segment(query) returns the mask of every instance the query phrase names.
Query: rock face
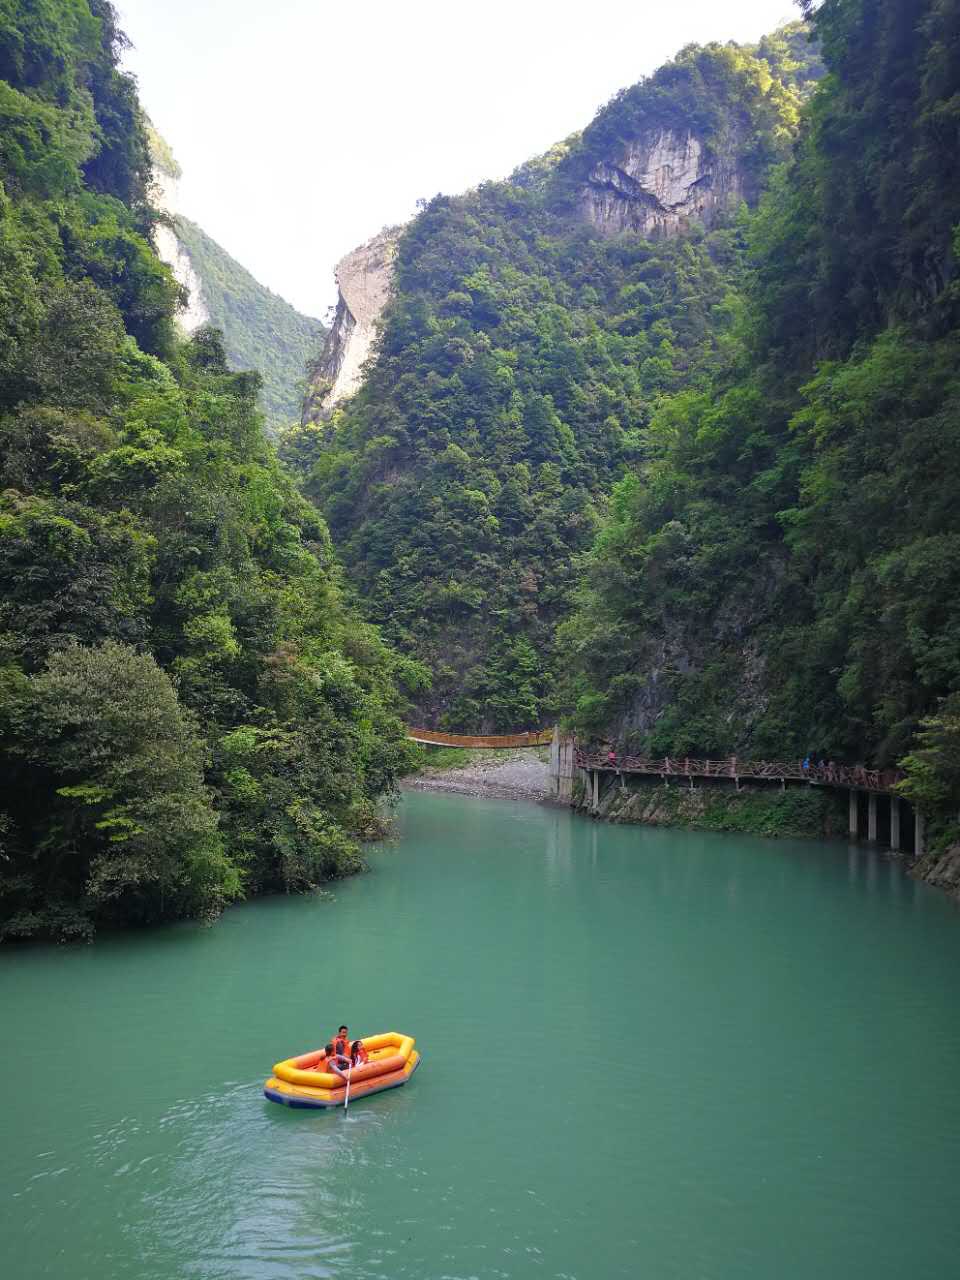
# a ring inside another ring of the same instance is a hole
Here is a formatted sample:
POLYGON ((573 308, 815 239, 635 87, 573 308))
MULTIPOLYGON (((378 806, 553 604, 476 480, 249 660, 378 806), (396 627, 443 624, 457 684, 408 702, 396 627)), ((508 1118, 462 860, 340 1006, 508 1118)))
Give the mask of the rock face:
MULTIPOLYGON (((176 317, 177 323, 188 334, 192 334, 199 326, 210 321, 210 313, 203 299, 201 281, 186 250, 169 224, 158 224, 154 232, 154 240, 158 256, 170 266, 176 279, 189 293, 187 305, 179 310, 176 317)), ((153 200, 156 207, 173 219, 178 213, 178 180, 173 174, 165 172, 157 166, 154 170, 153 181, 153 200)))
POLYGON ((602 161, 595 165, 581 194, 582 217, 606 236, 631 230, 651 239, 680 233, 694 218, 709 226, 720 211, 732 207, 747 195, 734 153, 710 155, 694 133, 659 130, 647 132, 628 145, 625 152, 614 161, 602 161))
POLYGON ((960 845, 953 845, 943 851, 929 852, 920 858, 911 868, 911 874, 924 881, 944 891, 952 897, 960 901, 960 845))
POLYGON ((376 324, 389 298, 393 275, 393 264, 399 233, 398 229, 388 229, 345 256, 337 265, 335 272, 339 293, 334 321, 319 359, 310 371, 308 389, 301 418, 304 423, 321 420, 329 415, 335 405, 356 391, 362 379, 362 369, 371 352, 376 333, 376 324))

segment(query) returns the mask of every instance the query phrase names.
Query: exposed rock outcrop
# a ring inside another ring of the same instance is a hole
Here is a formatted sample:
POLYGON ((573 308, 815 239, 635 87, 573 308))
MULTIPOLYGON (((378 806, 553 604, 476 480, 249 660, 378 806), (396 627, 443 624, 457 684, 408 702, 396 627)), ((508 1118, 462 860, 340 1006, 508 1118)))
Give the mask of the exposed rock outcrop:
POLYGON ((921 857, 911 868, 911 874, 931 885, 944 891, 956 900, 960 901, 960 845, 953 845, 945 850, 930 852, 921 857))
POLYGON ((393 275, 393 262, 400 230, 394 228, 386 230, 345 256, 337 265, 335 272, 339 293, 334 321, 319 359, 310 371, 302 418, 304 423, 324 419, 336 404, 351 395, 360 385, 363 367, 371 352, 376 333, 376 324, 389 298, 393 275))
POLYGON ((584 218, 606 236, 632 230, 650 238, 679 234, 693 219, 710 226, 720 211, 731 208, 746 196, 742 172, 737 164, 736 147, 726 152, 710 153, 693 133, 661 129, 647 132, 628 145, 620 157, 594 165, 580 198, 584 218))
MULTIPOLYGON (((190 257, 170 223, 159 223, 154 230, 154 240, 158 256, 171 268, 176 279, 188 292, 188 302, 176 313, 177 324, 190 335, 201 325, 210 321, 210 314, 202 295, 202 284, 190 257)), ((152 195, 154 206, 173 220, 179 212, 179 184, 177 175, 155 164, 152 195)))

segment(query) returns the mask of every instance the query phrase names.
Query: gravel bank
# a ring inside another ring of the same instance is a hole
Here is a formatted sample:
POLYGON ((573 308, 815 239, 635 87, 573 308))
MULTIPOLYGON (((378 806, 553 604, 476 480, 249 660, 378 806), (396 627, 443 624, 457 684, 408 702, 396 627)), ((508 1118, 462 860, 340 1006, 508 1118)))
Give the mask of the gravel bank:
POLYGON ((548 765, 531 750, 519 750, 515 752, 497 752, 495 759, 477 752, 475 759, 465 766, 448 769, 429 767, 419 774, 406 780, 404 786, 411 789, 440 791, 470 795, 518 799, 544 800, 549 798, 548 765))

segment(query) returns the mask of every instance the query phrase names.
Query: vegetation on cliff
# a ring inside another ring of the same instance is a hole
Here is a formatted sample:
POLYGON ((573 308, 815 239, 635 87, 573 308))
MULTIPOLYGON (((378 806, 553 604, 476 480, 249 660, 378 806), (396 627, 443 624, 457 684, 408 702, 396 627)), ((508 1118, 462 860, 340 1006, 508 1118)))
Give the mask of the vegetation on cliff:
POLYGON ((957 175, 960 116, 960 7, 955 0, 826 0, 811 14, 829 73, 805 107, 800 143, 745 228, 748 268, 742 327, 726 368, 658 404, 645 436, 647 456, 616 485, 607 519, 583 568, 577 614, 561 633, 575 670, 568 689, 582 731, 611 731, 669 754, 801 754, 814 749, 839 759, 887 765, 909 753, 906 792, 930 813, 957 814, 960 792, 953 753, 960 700, 960 507, 960 310, 956 274, 960 197, 957 175))
POLYGON ((122 37, 105 0, 41 0, 0 8, 0 746, 4 783, 0 809, 0 936, 88 934, 96 924, 215 914, 232 897, 271 888, 303 889, 358 865, 356 836, 371 824, 376 797, 390 790, 407 757, 393 676, 403 665, 344 604, 326 527, 280 468, 262 430, 256 374, 230 372, 217 331, 203 328, 187 344, 177 341, 173 318, 180 291, 152 249, 148 146, 133 83, 116 68, 122 37))
POLYGON ((427 662, 434 675, 432 691, 420 699, 420 714, 464 731, 530 727, 557 709, 557 677, 565 660, 555 644, 555 626, 569 614, 576 556, 591 546, 600 516, 598 505, 616 478, 647 455, 650 419, 664 393, 703 386, 725 364, 741 310, 742 218, 734 207, 709 231, 694 226, 683 238, 650 242, 631 234, 605 239, 570 214, 572 191, 593 159, 646 123, 701 129, 707 146, 741 157, 755 188, 772 160, 786 156, 796 125, 804 82, 787 33, 767 60, 736 46, 691 47, 643 85, 616 98, 584 135, 518 172, 512 183, 490 183, 458 199, 437 196, 410 225, 399 242, 393 300, 385 313, 379 348, 362 390, 333 415, 332 423, 295 432, 286 447, 307 473, 306 491, 318 502, 369 615, 401 650, 427 662))

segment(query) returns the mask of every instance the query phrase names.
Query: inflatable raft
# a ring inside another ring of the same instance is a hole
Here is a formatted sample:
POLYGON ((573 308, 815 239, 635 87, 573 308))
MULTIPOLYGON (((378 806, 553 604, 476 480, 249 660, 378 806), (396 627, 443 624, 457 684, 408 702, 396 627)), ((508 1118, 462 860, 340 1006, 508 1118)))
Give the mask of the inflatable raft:
MULTIPOLYGON (((324 1050, 316 1050, 275 1064, 272 1075, 265 1083, 264 1094, 267 1099, 290 1107, 307 1108, 329 1108, 343 1105, 346 1091, 345 1081, 338 1075, 325 1070, 324 1050)), ((392 1032, 361 1038, 369 1056, 369 1062, 351 1069, 350 1101, 375 1093, 406 1084, 419 1064, 420 1057, 413 1038, 392 1032)))

